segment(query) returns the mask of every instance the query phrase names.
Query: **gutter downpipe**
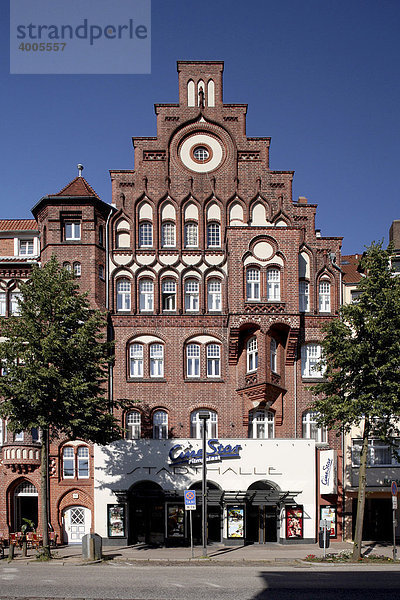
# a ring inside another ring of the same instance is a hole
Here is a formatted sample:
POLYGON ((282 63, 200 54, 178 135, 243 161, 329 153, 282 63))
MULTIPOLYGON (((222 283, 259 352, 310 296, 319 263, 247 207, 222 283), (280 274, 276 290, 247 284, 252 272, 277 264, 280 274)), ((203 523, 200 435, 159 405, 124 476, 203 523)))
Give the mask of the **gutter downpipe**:
MULTIPOLYGON (((105 301, 106 311, 109 311, 109 250, 109 222, 115 208, 111 205, 109 214, 107 218, 105 230, 105 239, 106 245, 105 249, 106 255, 105 265, 106 269, 106 286, 105 295, 106 293, 105 301)), ((108 372, 109 372, 108 383, 108 395, 109 409, 112 414, 113 412, 113 366, 110 362, 108 372)))

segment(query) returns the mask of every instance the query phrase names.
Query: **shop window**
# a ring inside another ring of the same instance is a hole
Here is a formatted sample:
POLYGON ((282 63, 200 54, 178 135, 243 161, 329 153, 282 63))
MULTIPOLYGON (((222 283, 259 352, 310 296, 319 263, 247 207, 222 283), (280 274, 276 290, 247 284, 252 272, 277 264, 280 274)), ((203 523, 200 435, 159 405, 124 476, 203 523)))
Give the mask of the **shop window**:
POLYGON ((187 377, 197 378, 200 377, 200 346, 197 344, 188 344, 186 348, 186 354, 187 362, 186 360, 187 368, 187 377))
POLYGON ((302 437, 306 439, 312 439, 319 443, 323 443, 327 442, 327 428, 318 426, 317 419, 318 421, 318 413, 313 411, 306 411, 302 417, 302 437))
POLYGON ((75 277, 80 277, 81 275, 81 263, 79 262, 74 262, 73 265, 73 270, 75 277))
POLYGON ((280 289, 280 273, 279 269, 272 268, 267 270, 267 301, 280 301, 281 296, 280 289))
POLYGON ((63 479, 75 477, 75 471, 74 448, 70 446, 66 446, 63 450, 62 459, 63 479))
POLYGON ((117 311, 130 311, 131 307, 131 285, 129 279, 120 279, 117 283, 117 311))
POLYGON ((197 312, 199 309, 199 284, 198 280, 194 279, 187 279, 184 284, 185 294, 185 312, 197 312))
POLYGON ((220 312, 222 309, 221 280, 217 279, 210 279, 207 284, 207 294, 208 312, 220 312))
POLYGON ((77 470, 78 474, 78 478, 89 478, 89 451, 88 447, 84 446, 79 446, 77 452, 77 462, 78 468, 77 470))
POLYGON ((198 224, 193 222, 189 222, 185 224, 185 247, 188 248, 197 248, 198 246, 198 224))
POLYGON ((150 344, 150 377, 163 377, 164 373, 164 350, 162 344, 150 344))
POLYGON ((176 243, 176 239, 175 224, 170 222, 167 222, 162 224, 162 247, 175 247, 176 243))
POLYGON ((309 283, 305 281, 300 281, 299 284, 299 311, 302 312, 309 312, 309 283))
POLYGON ((319 284, 319 312, 331 312, 331 286, 330 282, 326 281, 321 281, 319 284))
POLYGON ((207 244, 208 248, 220 247, 221 243, 220 236, 220 224, 218 223, 209 223, 207 226, 207 244))
POLYGON ((248 340, 247 345, 247 372, 253 372, 257 370, 258 366, 258 347, 257 338, 254 336, 248 340))
POLYGON ((139 224, 139 247, 153 247, 153 225, 149 222, 144 222, 139 224))
POLYGON ((256 411, 251 411, 249 414, 249 438, 260 439, 270 439, 274 437, 274 413, 271 411, 261 410, 256 411))
POLYGON ((135 378, 139 377, 143 377, 143 344, 134 343, 130 344, 129 351, 129 373, 130 377, 134 377, 135 378))
POLYGON ((220 345, 216 344, 208 344, 206 348, 207 364, 207 377, 220 377, 221 373, 221 356, 220 358, 221 350, 220 345))
POLYGON ((146 312, 153 311, 154 307, 154 284, 152 280, 148 279, 141 279, 139 282, 139 308, 140 312, 146 312))
POLYGON ((202 438, 203 426, 204 420, 199 418, 199 413, 208 412, 209 414, 209 419, 206 420, 206 433, 207 439, 214 439, 218 438, 218 416, 216 412, 211 410, 205 409, 201 409, 193 412, 192 411, 190 420, 191 428, 191 438, 200 439, 202 438))
POLYGON ((259 269, 249 268, 246 274, 246 299, 249 301, 260 301, 260 273, 259 269))
POLYGON ((302 378, 323 378, 323 371, 319 370, 319 365, 321 357, 321 346, 318 344, 311 343, 303 345, 301 351, 302 378))
POLYGON ((168 439, 168 415, 166 411, 162 410, 154 411, 153 418, 153 439, 168 439))
POLYGON ((271 371, 275 373, 277 373, 277 343, 276 341, 273 337, 270 342, 270 363, 271 371))
POLYGON ((162 310, 166 312, 168 311, 172 311, 176 310, 176 282, 172 279, 165 279, 162 283, 162 310))
POLYGON ((32 239, 29 239, 25 240, 19 240, 19 255, 22 256, 32 256, 34 253, 34 240, 32 239))
POLYGON ((81 225, 80 221, 65 221, 64 226, 64 241, 79 241, 81 238, 81 225))
POLYGON ((126 439, 132 440, 135 439, 140 439, 141 435, 141 414, 137 411, 132 411, 127 413, 126 418, 125 424, 126 432, 126 439))

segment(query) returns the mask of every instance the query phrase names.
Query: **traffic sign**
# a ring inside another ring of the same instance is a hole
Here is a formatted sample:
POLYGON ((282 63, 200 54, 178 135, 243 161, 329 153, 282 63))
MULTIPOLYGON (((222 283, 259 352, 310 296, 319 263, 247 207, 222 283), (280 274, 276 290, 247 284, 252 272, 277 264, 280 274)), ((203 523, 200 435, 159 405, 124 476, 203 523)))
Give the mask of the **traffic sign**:
POLYGON ((391 490, 392 496, 397 496, 398 490, 397 483, 396 481, 392 481, 391 484, 391 490))
POLYGON ((196 510, 196 492, 193 490, 185 490, 184 492, 185 510, 196 510))
POLYGON ((393 510, 397 510, 397 496, 392 496, 392 508, 393 510))

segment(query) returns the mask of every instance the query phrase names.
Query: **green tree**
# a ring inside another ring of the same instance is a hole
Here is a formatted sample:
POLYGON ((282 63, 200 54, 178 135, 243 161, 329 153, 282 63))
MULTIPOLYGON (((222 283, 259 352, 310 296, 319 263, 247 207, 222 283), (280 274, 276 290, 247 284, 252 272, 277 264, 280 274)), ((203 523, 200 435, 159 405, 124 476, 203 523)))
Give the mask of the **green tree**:
POLYGON ((0 414, 7 419, 9 429, 14 432, 34 428, 41 428, 41 495, 44 555, 50 557, 48 529, 48 446, 50 440, 62 437, 85 440, 103 444, 115 439, 120 433, 116 421, 108 409, 106 394, 107 369, 111 347, 104 339, 106 322, 103 314, 91 308, 86 294, 80 293, 78 284, 71 273, 61 267, 54 257, 41 268, 34 266, 29 281, 20 284, 21 297, 19 315, 2 320, 1 331, 4 340, 0 345, 0 358, 3 362, 4 374, 0 379, 0 395, 4 398, 0 404, 0 414))
POLYGON ((372 437, 380 439, 389 444, 393 444, 393 437, 399 434, 400 400, 400 277, 394 275, 391 268, 392 249, 383 249, 382 244, 372 243, 361 260, 361 268, 364 275, 359 285, 360 296, 357 302, 341 307, 340 318, 330 321, 326 328, 320 368, 325 369, 324 381, 310 388, 317 397, 312 406, 320 415, 320 424, 339 431, 350 432, 353 426, 362 426, 362 444, 360 456, 357 514, 353 552, 353 560, 360 559, 366 490, 366 471, 369 443, 372 437))

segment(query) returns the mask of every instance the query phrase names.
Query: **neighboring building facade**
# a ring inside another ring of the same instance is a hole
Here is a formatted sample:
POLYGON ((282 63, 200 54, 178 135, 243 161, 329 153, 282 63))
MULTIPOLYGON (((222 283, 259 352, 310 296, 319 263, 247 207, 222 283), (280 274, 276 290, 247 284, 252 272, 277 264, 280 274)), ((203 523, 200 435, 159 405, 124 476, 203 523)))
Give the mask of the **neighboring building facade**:
MULTIPOLYGON (((109 381, 110 400, 130 401, 130 408, 119 415, 127 437, 104 448, 69 441, 52 449, 52 522, 64 540, 71 541, 65 523, 81 518, 108 543, 134 542, 188 544, 188 523, 184 508, 184 489, 200 490, 201 411, 208 411, 208 536, 211 542, 248 543, 316 541, 320 517, 332 519, 332 539, 342 539, 341 439, 316 426, 316 416, 308 408, 313 398, 309 387, 323 375, 315 368, 320 356, 321 327, 338 314, 341 291, 341 238, 323 238, 315 229, 316 205, 302 198, 292 202, 293 171, 272 171, 269 167, 269 137, 246 137, 246 105, 222 103, 222 62, 179 62, 179 104, 156 104, 157 137, 134 139, 135 170, 112 171, 112 206, 101 201, 83 178, 78 177, 55 196, 46 196, 33 209, 41 239, 41 262, 55 253, 61 263, 73 269, 95 306, 109 310, 116 357, 109 381), (79 474, 79 448, 87 448, 89 463, 86 489, 79 474)), ((200 539, 200 511, 194 511, 194 538, 200 539)), ((10 514, 5 519, 7 528, 13 527, 10 514)))

